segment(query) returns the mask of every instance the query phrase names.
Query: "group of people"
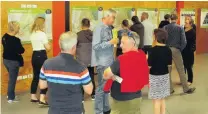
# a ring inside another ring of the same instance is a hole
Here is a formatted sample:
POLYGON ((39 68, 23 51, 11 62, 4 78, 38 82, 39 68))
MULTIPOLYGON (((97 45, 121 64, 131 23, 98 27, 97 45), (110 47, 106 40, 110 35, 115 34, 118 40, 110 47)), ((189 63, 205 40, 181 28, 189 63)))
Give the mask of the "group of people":
MULTIPOLYGON (((154 109, 154 114, 165 114, 165 98, 174 93, 171 78, 172 60, 174 61, 183 87, 183 93, 192 94, 196 88, 190 86, 193 82, 193 75, 194 53, 196 49, 196 30, 193 26, 194 24, 192 18, 188 16, 185 20, 185 24, 184 28, 176 23, 178 18, 176 14, 165 15, 165 20, 161 22, 157 30, 148 18, 150 16, 145 12, 141 15, 141 23, 136 15, 132 17, 133 26, 130 26, 128 20, 123 20, 122 25, 122 29, 118 31, 118 38, 113 38, 112 26, 116 17, 116 11, 109 9, 104 15, 101 22, 97 25, 93 31, 90 30, 90 19, 84 18, 81 23, 81 31, 77 33, 69 32, 65 32, 60 35, 59 44, 61 51, 59 55, 53 58, 47 59, 47 51, 50 51, 51 47, 44 31, 44 25, 45 19, 41 17, 36 18, 31 30, 31 34, 30 38, 33 50, 32 58, 33 76, 33 80, 31 86, 31 103, 38 103, 42 106, 49 106, 48 114, 84 114, 85 110, 83 105, 84 97, 84 92, 90 95, 95 102, 94 108, 96 114, 141 114, 140 108, 142 97, 142 90, 147 84, 149 88, 149 99, 153 99, 154 109), (96 67, 98 87, 95 86, 94 74, 94 69, 96 67), (40 90, 40 99, 37 98, 36 93, 39 84, 40 90), (113 101, 111 107, 109 103, 109 92, 113 101), (116 57, 114 57, 114 46, 117 45, 116 57), (48 104, 45 99, 48 90, 48 104), (188 81, 186 77, 186 72, 188 75, 188 81)), ((20 28, 18 22, 13 21, 8 23, 8 32, 2 37, 3 51, 3 58, 4 64, 9 73, 8 92, 8 103, 16 102, 15 93, 15 87, 18 74, 19 68, 25 64, 22 55, 25 51, 17 35, 20 28)))

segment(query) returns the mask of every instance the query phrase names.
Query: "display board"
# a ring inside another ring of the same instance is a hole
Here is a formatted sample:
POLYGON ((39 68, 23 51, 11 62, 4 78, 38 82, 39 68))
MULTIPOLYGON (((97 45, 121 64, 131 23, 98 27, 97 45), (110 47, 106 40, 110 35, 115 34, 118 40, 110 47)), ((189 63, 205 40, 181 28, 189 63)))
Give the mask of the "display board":
POLYGON ((114 27, 119 30, 120 28, 121 30, 121 25, 123 20, 126 19, 128 20, 130 25, 132 24, 131 17, 132 19, 132 16, 136 15, 135 10, 134 8, 124 7, 120 7, 118 8, 111 8, 113 9, 117 12, 116 17, 114 24, 114 27))
POLYGON ((158 25, 158 9, 156 8, 138 8, 137 11, 137 15, 140 21, 141 21, 141 16, 143 12, 147 12, 149 15, 149 19, 154 25, 156 29, 158 25))
POLYGON ((31 29, 34 22, 35 18, 40 17, 46 18, 45 19, 45 31, 49 39, 52 39, 52 15, 50 10, 40 9, 33 9, 19 8, 15 8, 13 9, 9 9, 8 12, 8 22, 12 21, 16 21, 20 23, 20 31, 18 35, 19 38, 21 38, 21 41, 24 43, 30 43, 30 39, 29 38, 31 33, 31 29))
POLYGON ((184 26, 185 24, 185 17, 187 16, 191 16, 195 23, 195 9, 181 9, 180 14, 180 25, 184 26))
POLYGON ((79 32, 81 29, 81 22, 83 18, 88 18, 90 21, 91 26, 90 29, 93 30, 96 25, 99 21, 100 17, 98 16, 102 16, 102 14, 99 10, 98 12, 98 7, 84 7, 78 6, 80 7, 72 7, 72 31, 75 32, 79 32))
POLYGON ((201 9, 201 13, 200 24, 201 28, 208 28, 208 9, 201 9))
POLYGON ((163 19, 164 21, 164 16, 167 14, 172 14, 176 12, 176 9, 174 8, 161 8, 163 9, 159 9, 159 21, 160 23, 163 19))

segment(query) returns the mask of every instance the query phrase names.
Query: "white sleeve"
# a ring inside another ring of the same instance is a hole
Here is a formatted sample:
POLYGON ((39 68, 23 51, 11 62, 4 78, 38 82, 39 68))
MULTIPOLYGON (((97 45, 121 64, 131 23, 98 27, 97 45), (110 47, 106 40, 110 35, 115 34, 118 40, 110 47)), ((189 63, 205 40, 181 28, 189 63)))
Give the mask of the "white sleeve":
POLYGON ((48 44, 48 40, 47 36, 43 31, 42 38, 42 43, 44 44, 48 44))

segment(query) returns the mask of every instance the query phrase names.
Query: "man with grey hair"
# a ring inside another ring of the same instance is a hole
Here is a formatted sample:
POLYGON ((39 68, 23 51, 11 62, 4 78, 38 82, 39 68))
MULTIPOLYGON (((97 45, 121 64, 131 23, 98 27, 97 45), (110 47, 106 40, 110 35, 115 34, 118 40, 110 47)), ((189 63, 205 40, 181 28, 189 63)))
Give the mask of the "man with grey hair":
POLYGON ((82 95, 82 88, 83 86, 85 92, 91 95, 93 87, 91 81, 88 70, 78 62, 74 59, 74 57, 76 50, 77 40, 77 36, 75 33, 69 32, 64 32, 66 33, 61 34, 59 41, 61 52, 59 55, 53 58, 46 60, 43 66, 42 67, 40 75, 40 88, 43 89, 47 88, 49 89, 48 93, 49 101, 49 109, 48 114, 82 114, 83 112, 82 95))
POLYGON ((141 114, 140 109, 141 100, 142 95, 141 90, 144 86, 148 84, 149 71, 145 53, 141 50, 138 50, 139 42, 139 36, 134 32, 127 32, 129 33, 123 35, 121 42, 121 46, 123 54, 119 56, 117 60, 113 62, 113 64, 104 71, 104 79, 109 79, 106 84, 104 88, 104 91, 111 91, 111 95, 113 99, 112 106, 112 110, 111 114, 141 114))
POLYGON ((103 88, 105 82, 103 79, 103 73, 105 69, 111 65, 114 59, 114 52, 113 54, 114 45, 118 43, 118 39, 113 39, 112 30, 111 26, 112 26, 115 20, 116 15, 116 11, 112 10, 114 9, 109 9, 109 10, 105 12, 103 19, 102 17, 102 22, 97 25, 93 32, 92 51, 92 56, 91 65, 96 67, 98 75, 98 86, 96 90, 95 99, 95 113, 98 114, 110 114, 110 109, 108 96, 109 94, 108 93, 104 93, 103 88))

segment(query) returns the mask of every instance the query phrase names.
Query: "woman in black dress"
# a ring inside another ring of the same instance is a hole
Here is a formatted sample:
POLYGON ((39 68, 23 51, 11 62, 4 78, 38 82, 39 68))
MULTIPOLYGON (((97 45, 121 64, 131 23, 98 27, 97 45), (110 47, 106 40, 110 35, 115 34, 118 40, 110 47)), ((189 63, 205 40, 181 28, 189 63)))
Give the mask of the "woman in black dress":
POLYGON ((193 25, 193 21, 191 21, 191 20, 187 18, 185 21, 185 32, 187 43, 186 47, 185 48, 182 52, 183 59, 185 70, 185 71, 188 75, 188 85, 191 85, 193 82, 193 71, 194 57, 194 53, 196 49, 196 33, 192 26, 193 25))

